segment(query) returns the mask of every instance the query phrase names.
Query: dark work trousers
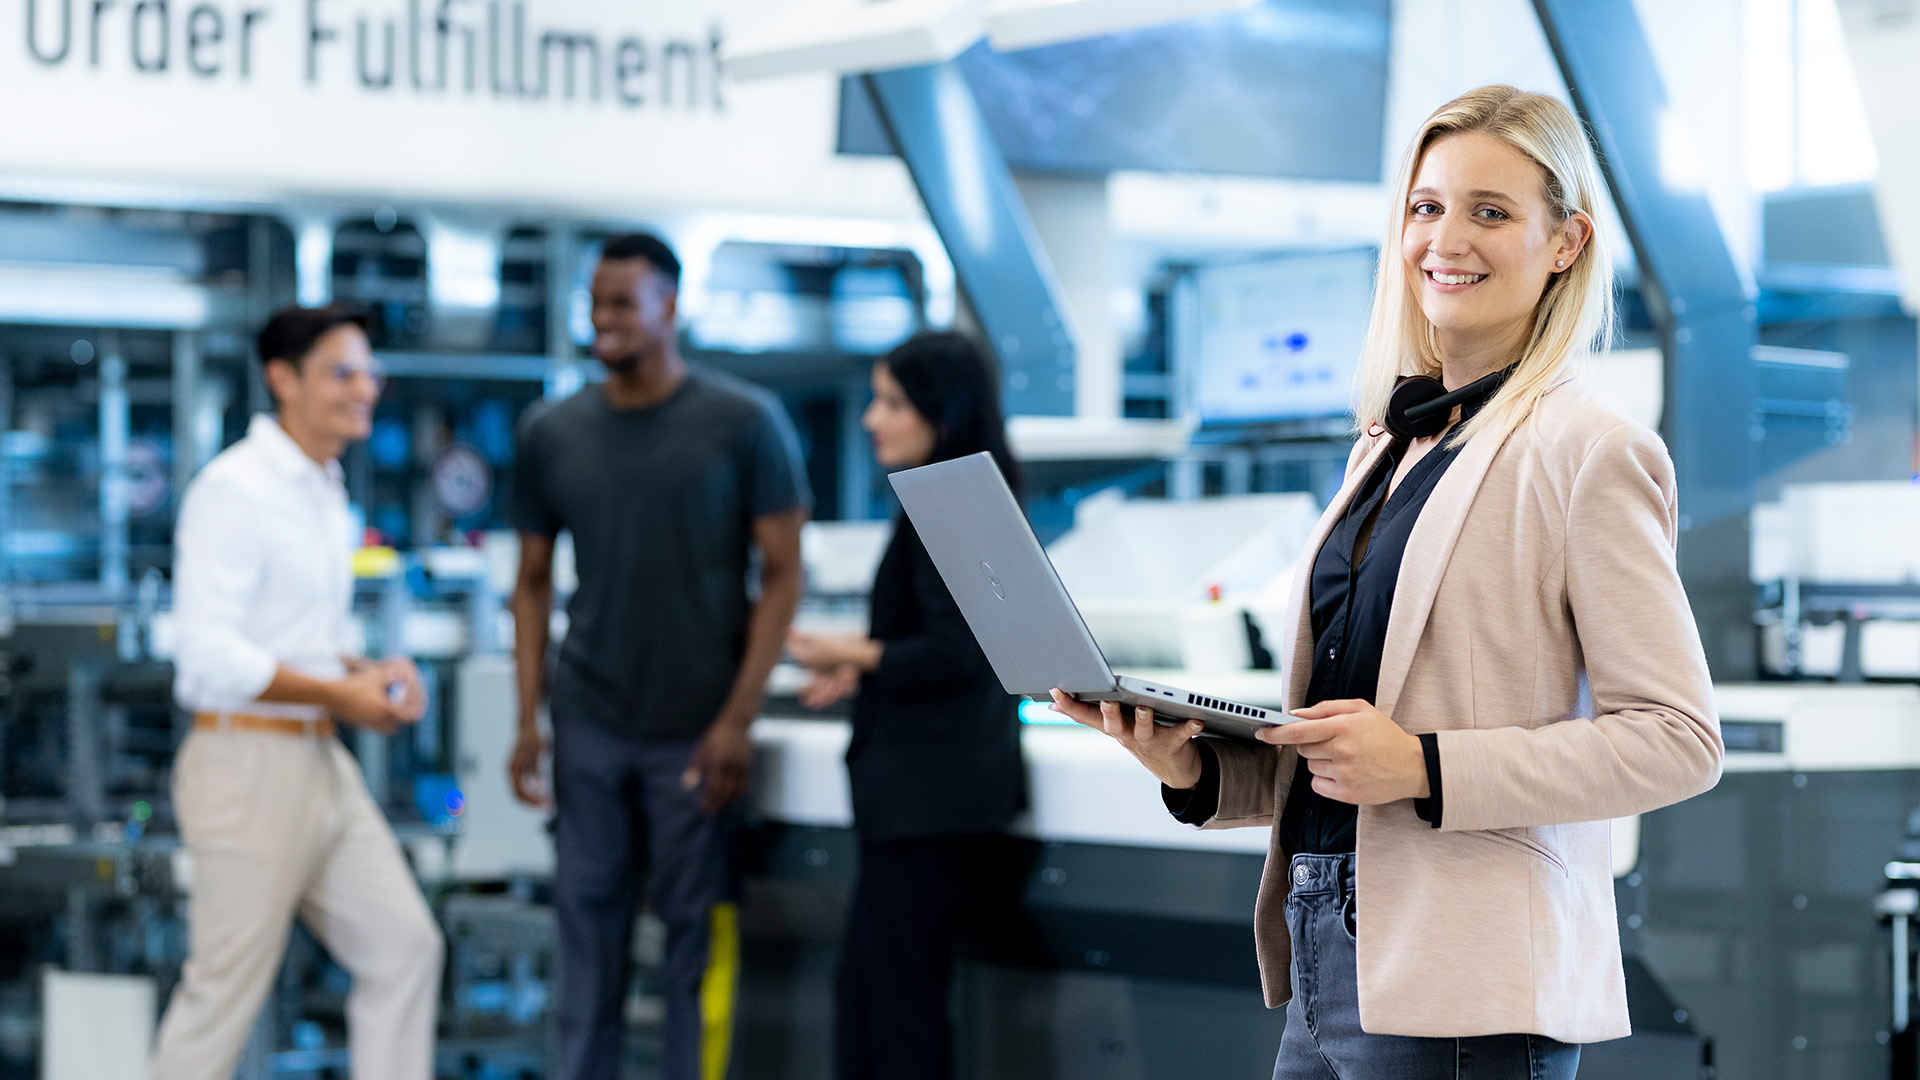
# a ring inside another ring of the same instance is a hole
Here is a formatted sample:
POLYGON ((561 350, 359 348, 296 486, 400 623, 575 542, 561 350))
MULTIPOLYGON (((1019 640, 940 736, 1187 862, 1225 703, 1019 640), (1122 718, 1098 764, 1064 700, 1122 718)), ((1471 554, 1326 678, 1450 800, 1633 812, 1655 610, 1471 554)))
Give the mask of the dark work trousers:
POLYGON ((949 1080, 953 1075, 951 1027, 948 1010, 957 939, 964 920, 1011 889, 1013 851, 1008 837, 975 835, 861 842, 858 872, 836 976, 835 1060, 838 1080, 949 1080))
POLYGON ((666 928, 663 988, 665 999, 664 1080, 717 1080, 725 1073, 738 954, 737 923, 727 897, 728 814, 706 815, 680 781, 694 750, 695 740, 647 740, 619 736, 585 720, 555 717, 553 747, 556 864, 553 891, 561 951, 557 1000, 558 1080, 613 1080, 619 1075, 624 1039, 624 1010, 631 971, 631 940, 643 880, 649 884, 648 901, 666 928))
POLYGON ((1285 912, 1293 948, 1292 975, 1294 995, 1289 1004, 1273 1080, 1574 1080, 1581 1048, 1538 1035, 1512 1034, 1457 1038, 1418 1038, 1367 1033, 1360 1028, 1355 951, 1357 915, 1353 870, 1354 855, 1294 855, 1289 867, 1292 879, 1285 912))

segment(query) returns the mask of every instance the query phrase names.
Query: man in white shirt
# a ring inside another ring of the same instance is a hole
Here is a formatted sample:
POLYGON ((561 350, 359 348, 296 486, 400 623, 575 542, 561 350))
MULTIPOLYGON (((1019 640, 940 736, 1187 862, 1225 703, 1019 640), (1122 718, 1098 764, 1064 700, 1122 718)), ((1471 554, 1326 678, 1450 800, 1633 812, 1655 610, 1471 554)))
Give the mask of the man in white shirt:
POLYGON ((228 1080, 281 961, 296 914, 353 976, 347 1007, 352 1075, 358 1080, 430 1080, 443 940, 387 824, 335 730, 335 720, 386 734, 418 720, 425 708, 418 673, 406 659, 371 662, 346 658, 344 643, 352 591, 352 528, 338 458, 349 442, 367 437, 380 387, 362 317, 337 307, 281 310, 268 321, 257 342, 278 417, 254 416, 246 437, 211 461, 185 491, 175 539, 176 698, 195 721, 176 759, 172 784, 176 817, 193 862, 189 956, 160 1028, 150 1068, 152 1080, 228 1080))

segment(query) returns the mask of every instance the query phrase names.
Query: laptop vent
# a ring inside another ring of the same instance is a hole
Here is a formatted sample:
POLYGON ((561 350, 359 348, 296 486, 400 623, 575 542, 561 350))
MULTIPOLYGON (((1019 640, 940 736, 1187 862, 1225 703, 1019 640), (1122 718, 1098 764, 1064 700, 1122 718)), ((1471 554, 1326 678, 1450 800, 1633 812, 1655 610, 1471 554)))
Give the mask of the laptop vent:
POLYGON ((1188 698, 1189 703, 1221 711, 1258 719, 1265 719, 1268 711, 1189 693, 1188 698))

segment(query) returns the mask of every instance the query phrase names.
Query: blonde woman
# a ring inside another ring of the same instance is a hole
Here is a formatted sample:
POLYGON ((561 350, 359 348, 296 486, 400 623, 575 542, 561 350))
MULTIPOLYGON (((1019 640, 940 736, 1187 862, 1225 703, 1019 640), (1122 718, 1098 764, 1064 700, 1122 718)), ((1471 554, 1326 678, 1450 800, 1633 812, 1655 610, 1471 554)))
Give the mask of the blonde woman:
POLYGON ((1575 1076, 1581 1044, 1630 1034, 1610 875, 1609 820, 1684 800, 1716 783, 1723 753, 1703 651, 1674 564, 1677 514, 1672 463, 1656 435, 1593 404, 1571 378, 1578 361, 1612 329, 1612 264, 1590 214, 1603 192, 1580 122, 1554 98, 1487 86, 1445 104, 1419 130, 1400 170, 1355 397, 1361 435, 1297 574, 1280 664, 1295 722, 1262 733, 1263 744, 1196 738, 1198 724, 1158 728, 1147 711, 1081 704, 1055 692, 1055 708, 1116 738, 1163 782, 1169 810, 1200 827, 1274 826, 1254 922, 1267 1004, 1289 1007, 1275 1080, 1454 1077, 1562 1080, 1575 1076))

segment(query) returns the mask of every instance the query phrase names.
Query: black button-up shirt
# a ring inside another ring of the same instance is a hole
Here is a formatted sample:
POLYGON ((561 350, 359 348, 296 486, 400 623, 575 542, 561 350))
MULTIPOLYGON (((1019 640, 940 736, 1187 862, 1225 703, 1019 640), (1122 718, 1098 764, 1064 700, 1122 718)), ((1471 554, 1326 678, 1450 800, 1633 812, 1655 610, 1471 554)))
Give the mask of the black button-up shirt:
MULTIPOLYGON (((1432 491, 1461 449, 1443 442, 1416 462, 1389 497, 1388 488, 1407 446, 1397 441, 1363 482, 1311 565, 1308 600, 1315 645, 1305 706, 1335 699, 1375 700, 1381 658, 1400 567, 1411 532, 1432 491)), ((1295 774, 1280 826, 1284 851, 1295 854, 1338 854, 1354 852, 1358 807, 1317 794, 1311 787, 1312 773, 1303 760, 1295 774)), ((1199 784, 1189 792, 1163 788, 1164 801, 1177 819, 1194 825, 1205 821, 1217 812, 1219 780, 1217 761, 1203 739, 1200 744, 1203 773, 1199 784)), ((1441 781, 1436 739, 1424 734, 1421 739, 1429 780, 1430 798, 1415 801, 1419 816, 1438 827, 1441 810, 1441 781)))
MULTIPOLYGON (((1305 705, 1336 699, 1376 700, 1380 663, 1400 568, 1411 531, 1435 485, 1457 456, 1458 448, 1441 444, 1415 463, 1389 497, 1387 490, 1406 447, 1396 442, 1361 487, 1313 562, 1309 599, 1315 649, 1305 705)), ((1311 787, 1312 773, 1304 764, 1297 769, 1281 824, 1283 847, 1291 853, 1336 854, 1354 852, 1358 807, 1320 795, 1311 787)))

